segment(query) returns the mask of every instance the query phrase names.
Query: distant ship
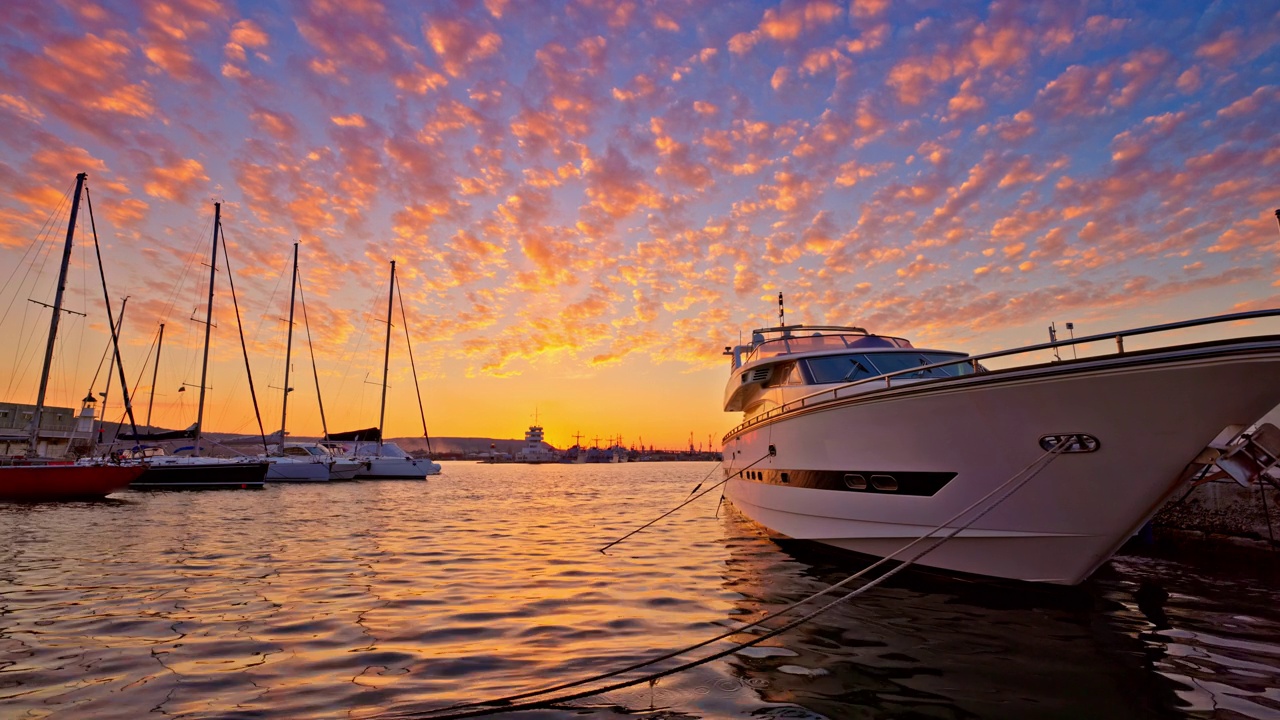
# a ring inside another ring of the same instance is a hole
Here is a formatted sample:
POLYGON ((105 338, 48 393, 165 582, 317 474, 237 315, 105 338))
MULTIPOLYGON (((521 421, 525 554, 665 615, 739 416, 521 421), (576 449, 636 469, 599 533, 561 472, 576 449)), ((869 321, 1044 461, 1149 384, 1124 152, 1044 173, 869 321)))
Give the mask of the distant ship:
POLYGON ((515 462, 530 464, 552 463, 559 462, 560 455, 548 447, 544 441, 544 430, 542 426, 534 424, 530 426, 525 435, 525 445, 517 451, 514 457, 515 462))

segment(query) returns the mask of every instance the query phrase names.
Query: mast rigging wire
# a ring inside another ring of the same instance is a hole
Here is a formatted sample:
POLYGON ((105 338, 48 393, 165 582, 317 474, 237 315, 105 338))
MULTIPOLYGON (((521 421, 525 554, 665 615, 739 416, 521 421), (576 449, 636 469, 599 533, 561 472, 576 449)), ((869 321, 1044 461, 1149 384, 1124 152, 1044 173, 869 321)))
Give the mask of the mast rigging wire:
POLYGON ((329 436, 327 426, 315 357, 314 348, 307 315, 307 308, 300 274, 297 282, 301 300, 304 320, 304 325, 306 329, 308 345, 313 372, 313 376, 315 380, 320 417, 322 425, 323 437, 327 441, 329 436))
MULTIPOLYGON (((89 188, 86 183, 84 190, 94 244, 95 254, 97 259, 102 286, 105 307, 107 312, 108 324, 111 329, 111 336, 114 358, 118 370, 124 407, 128 417, 133 434, 138 433, 125 372, 119 346, 119 333, 112 320, 112 313, 110 305, 110 298, 105 276, 105 269, 102 259, 89 188)), ((117 437, 120 428, 117 426, 117 437)))
MULTIPOLYGON (((63 209, 68 203, 74 188, 74 184, 64 192, 61 199, 13 267, 3 286, 6 289, 13 287, 14 293, 4 311, 0 316, 0 326, 6 321, 17 299, 32 276, 39 277, 54 246, 49 240, 55 228, 54 221, 62 216, 63 209), (15 287, 12 283, 20 268, 25 271, 15 287), (38 261, 41 272, 34 272, 38 261), (26 260, 33 255, 31 261, 26 260)), ((14 366, 17 370, 11 374, 6 389, 6 396, 11 396, 16 382, 20 383, 34 357, 28 356, 27 362, 19 364, 19 359, 26 353, 26 349, 34 339, 37 325, 33 325, 31 333, 24 338, 24 331, 20 330, 18 334, 18 342, 14 344, 14 366)), ((25 331, 27 313, 23 312, 23 326, 25 331)))
MULTIPOLYGON (((238 302, 235 290, 232 270, 229 260, 229 251, 224 233, 222 235, 223 257, 227 270, 228 282, 233 301, 241 345, 244 358, 249 388, 263 446, 264 454, 268 451, 266 437, 256 396, 242 323, 238 307, 238 302)), ((281 442, 283 446, 283 429, 281 442)))
POLYGON ((403 297, 400 286, 396 285, 396 290, 402 314, 402 322, 404 329, 415 389, 417 397, 424 434, 426 440, 428 453, 431 454, 432 450, 426 422, 421 393, 413 355, 403 297))

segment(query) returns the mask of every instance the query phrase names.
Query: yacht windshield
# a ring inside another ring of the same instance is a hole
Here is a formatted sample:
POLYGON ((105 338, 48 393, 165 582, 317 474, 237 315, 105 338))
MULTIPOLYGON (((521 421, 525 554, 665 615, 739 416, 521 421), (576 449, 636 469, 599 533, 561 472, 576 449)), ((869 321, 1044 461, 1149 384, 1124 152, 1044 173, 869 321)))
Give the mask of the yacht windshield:
POLYGON ((825 356, 806 360, 809 372, 816 384, 851 382, 955 359, 954 364, 907 373, 894 377, 911 379, 958 376, 972 373, 972 367, 964 355, 945 353, 887 352, 825 356))
POLYGON ((849 334, 829 335, 815 334, 808 336, 799 335, 773 338, 754 347, 747 358, 748 362, 755 360, 795 353, 805 353, 826 350, 877 348, 912 348, 911 343, 905 339, 873 335, 849 334))

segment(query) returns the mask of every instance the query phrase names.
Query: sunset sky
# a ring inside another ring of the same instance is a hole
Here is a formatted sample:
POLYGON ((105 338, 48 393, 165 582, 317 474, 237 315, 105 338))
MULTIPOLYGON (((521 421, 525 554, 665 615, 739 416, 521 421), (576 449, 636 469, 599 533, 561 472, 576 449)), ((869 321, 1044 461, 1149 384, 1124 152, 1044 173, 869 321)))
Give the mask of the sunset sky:
MULTIPOLYGON (((278 427, 292 242, 301 242, 301 274, 330 431, 376 425, 389 259, 397 259, 431 435, 519 437, 537 414, 551 444, 569 446, 574 433, 668 446, 714 442, 739 419, 720 410, 727 363, 720 352, 755 327, 776 324, 776 293, 786 292, 788 322, 851 324, 973 354, 1047 340, 1046 325, 1074 321, 1077 335, 1237 310, 1280 306, 1280 6, 1272 2, 666 2, 448 2, 156 0, 121 2, 11 0, 0 4, 0 265, 4 273, 0 400, 34 402, 48 319, 54 280, 75 173, 87 172, 112 295, 127 296, 124 360, 144 414, 158 323, 167 323, 153 413, 155 424, 185 428, 194 418, 199 362, 213 202, 219 200, 266 429, 278 427)), ((87 221, 71 268, 66 315, 49 401, 75 407, 90 388, 107 340, 87 221)), ((225 272, 219 274, 208 430, 256 432, 225 272)), ((422 434, 399 317, 392 346, 387 435, 422 434)), ((289 431, 301 435, 322 431, 301 316, 296 324, 289 431)))

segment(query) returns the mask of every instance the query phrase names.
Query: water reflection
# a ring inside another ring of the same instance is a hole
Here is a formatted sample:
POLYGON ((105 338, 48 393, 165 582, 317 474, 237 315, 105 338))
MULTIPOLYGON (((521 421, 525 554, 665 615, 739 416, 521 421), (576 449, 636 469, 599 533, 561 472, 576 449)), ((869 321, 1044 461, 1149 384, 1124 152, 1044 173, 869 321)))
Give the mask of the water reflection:
MULTIPOLYGON (((850 560, 801 545, 779 546, 727 507, 716 518, 711 497, 602 555, 597 549, 683 500, 710 465, 536 466, 452 464, 428 483, 366 483, 276 487, 260 493, 128 493, 102 503, 0 507, 0 700, 7 716, 134 718, 147 714, 181 717, 365 717, 494 697, 594 674, 657 651, 686 646, 760 617, 850 574, 850 560)), ((663 717, 1190 717, 1220 711, 1223 717, 1271 717, 1278 712, 1280 617, 1270 601, 1276 575, 1256 561, 1239 568, 1180 552, 1178 560, 1153 555, 1121 558, 1085 588, 1064 592, 966 582, 923 573, 904 575, 800 629, 694 670, 574 703, 574 714, 609 716, 625 712, 663 717)), ((561 717, 569 707, 524 713, 524 717, 561 717)))

